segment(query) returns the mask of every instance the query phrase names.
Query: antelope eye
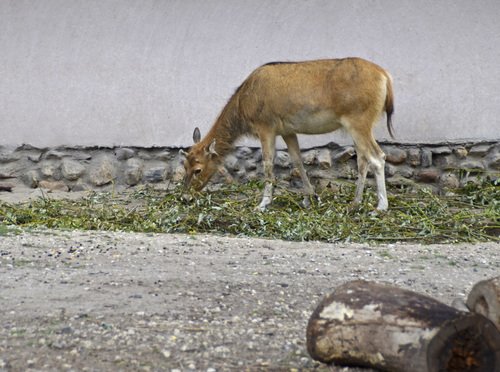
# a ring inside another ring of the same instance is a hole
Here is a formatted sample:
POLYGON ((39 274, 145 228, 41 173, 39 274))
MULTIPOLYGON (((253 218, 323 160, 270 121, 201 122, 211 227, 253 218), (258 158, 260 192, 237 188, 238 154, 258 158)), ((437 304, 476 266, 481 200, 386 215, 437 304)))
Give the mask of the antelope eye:
POLYGON ((194 172, 195 176, 196 175, 200 174, 202 170, 198 168, 199 169, 195 169, 194 172))

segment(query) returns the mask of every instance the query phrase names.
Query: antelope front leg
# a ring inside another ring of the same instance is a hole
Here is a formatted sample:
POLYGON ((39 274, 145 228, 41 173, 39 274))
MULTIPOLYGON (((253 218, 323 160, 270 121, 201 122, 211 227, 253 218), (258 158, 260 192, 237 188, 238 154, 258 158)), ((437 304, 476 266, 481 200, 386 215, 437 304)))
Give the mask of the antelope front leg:
POLYGON ((265 185, 263 195, 261 202, 258 207, 261 211, 265 211, 268 206, 272 203, 273 196, 274 182, 273 167, 274 163, 275 143, 275 137, 261 136, 262 151, 263 159, 263 164, 265 179, 265 185))
POLYGON ((273 193, 273 189, 274 187, 272 182, 266 181, 266 183, 264 189, 263 195, 260 205, 259 203, 259 208, 261 211, 265 211, 270 204, 272 203, 273 193))

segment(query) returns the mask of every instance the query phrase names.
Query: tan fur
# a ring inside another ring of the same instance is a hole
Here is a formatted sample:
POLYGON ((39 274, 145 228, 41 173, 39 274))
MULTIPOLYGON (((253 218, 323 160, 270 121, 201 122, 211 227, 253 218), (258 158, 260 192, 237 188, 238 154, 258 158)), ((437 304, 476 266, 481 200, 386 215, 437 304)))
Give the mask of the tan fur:
POLYGON ((271 202, 273 173, 272 168, 275 149, 275 138, 279 135, 284 138, 295 166, 299 168, 307 196, 314 192, 302 164, 296 134, 319 134, 331 132, 342 127, 350 133, 357 149, 359 175, 355 201, 360 203, 368 166, 373 168, 377 181, 379 201, 378 209, 387 209, 383 171, 385 156, 373 138, 372 129, 385 111, 387 118, 387 127, 392 137, 391 117, 394 105, 391 77, 384 69, 368 61, 358 58, 319 60, 294 63, 272 63, 257 68, 241 85, 227 103, 211 129, 203 139, 195 138, 195 142, 186 157, 185 166, 186 172, 185 185, 200 189, 205 186, 224 158, 232 149, 236 140, 244 135, 257 136, 262 144, 264 170, 267 183, 261 206, 262 210, 271 202))

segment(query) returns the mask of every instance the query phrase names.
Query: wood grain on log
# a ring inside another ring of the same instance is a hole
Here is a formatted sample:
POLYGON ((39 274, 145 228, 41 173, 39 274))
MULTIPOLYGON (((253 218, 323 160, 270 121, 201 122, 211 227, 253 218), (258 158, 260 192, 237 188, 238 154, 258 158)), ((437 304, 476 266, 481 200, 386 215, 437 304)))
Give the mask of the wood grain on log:
POLYGON ((500 332, 500 276, 479 282, 474 286, 469 294, 466 304, 470 311, 482 314, 493 322, 500 332))
POLYGON ((310 354, 314 359, 327 363, 355 366, 362 366, 392 371, 483 371, 497 371, 500 366, 500 334, 490 320, 479 314, 462 312, 431 298, 414 292, 383 284, 363 281, 353 281, 337 288, 321 302, 310 318, 307 330, 307 347, 310 354))

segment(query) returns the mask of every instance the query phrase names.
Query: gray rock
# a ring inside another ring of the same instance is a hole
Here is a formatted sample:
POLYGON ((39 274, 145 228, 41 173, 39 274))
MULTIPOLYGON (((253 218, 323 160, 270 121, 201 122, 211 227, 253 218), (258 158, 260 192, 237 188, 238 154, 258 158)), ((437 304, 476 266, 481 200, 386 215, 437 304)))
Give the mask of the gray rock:
POLYGON ((467 157, 468 153, 467 149, 466 148, 461 146, 454 149, 454 153, 457 158, 460 159, 464 159, 467 157))
POLYGON ((155 159, 163 161, 169 161, 172 157, 172 153, 168 150, 164 150, 155 155, 155 159))
POLYGON ((260 162, 262 159, 262 150, 259 148, 258 150, 254 152, 253 157, 253 158, 256 162, 260 162))
POLYGON ((104 156, 96 168, 95 167, 90 173, 90 182, 95 186, 101 186, 106 185, 110 183, 115 179, 116 175, 116 170, 113 161, 108 156, 104 156))
POLYGON ((245 159, 252 156, 253 152, 253 151, 251 148, 244 146, 240 147, 238 147, 235 152, 236 157, 240 159, 245 159))
POLYGON ((74 160, 68 159, 64 159, 62 162, 61 167, 61 171, 64 178, 68 180, 73 181, 77 180, 79 178, 85 173, 86 169, 83 165, 78 162, 74 160))
POLYGON ((339 163, 333 168, 337 177, 347 179, 356 179, 358 175, 356 162, 355 162, 353 158, 352 160, 341 162, 339 163))
POLYGON ((408 150, 408 154, 407 161, 411 166, 415 167, 421 164, 421 150, 418 148, 411 148, 408 150))
POLYGON ((167 173, 167 168, 163 166, 159 166, 161 167, 155 167, 148 169, 145 173, 144 177, 146 182, 151 183, 155 183, 162 182, 166 179, 167 173))
POLYGON ((455 155, 440 155, 438 156, 434 156, 433 159, 433 164, 438 167, 444 169, 450 169, 456 167, 455 155))
POLYGON ((455 174, 448 172, 442 174, 439 178, 439 183, 440 187, 448 189, 455 189, 459 187, 460 185, 458 177, 455 174))
POLYGON ((51 161, 44 161, 40 168, 41 173, 44 177, 59 180, 62 178, 61 167, 61 163, 58 161, 53 161, 55 160, 51 161))
POLYGON ((452 151, 450 147, 448 146, 438 146, 440 147, 435 147, 431 149, 431 152, 436 155, 447 155, 452 153, 452 151))
POLYGON ((431 151, 428 149, 422 149, 421 154, 421 166, 425 168, 430 167, 432 164, 432 159, 433 155, 431 151))
POLYGON ((333 160, 337 162, 344 162, 352 158, 356 153, 354 147, 350 146, 343 148, 333 154, 333 160))
POLYGON ((257 169, 257 164, 254 159, 250 159, 252 158, 245 160, 244 164, 244 168, 248 171, 253 171, 257 169))
POLYGON ((320 150, 319 150, 317 155, 317 159, 321 169, 327 169, 331 168, 332 164, 332 158, 331 153, 329 149, 324 148, 320 150))
POLYGON ((491 168, 495 170, 500 170, 500 152, 495 152, 495 153, 488 155, 489 156, 485 159, 487 163, 489 168, 491 168))
POLYGON ((70 187, 71 191, 78 192, 83 191, 87 191, 91 190, 91 187, 87 184, 80 181, 70 187))
MULTIPOLYGON (((18 151, 25 151, 40 150, 40 148, 34 146, 29 144, 23 144, 15 149, 18 151)), ((3 149, 4 147, 5 146, 0 146, 0 149, 3 149)))
POLYGON ((399 166, 396 173, 406 178, 412 178, 415 172, 416 171, 412 168, 407 166, 399 166))
POLYGON ((387 163, 385 165, 385 174, 387 177, 391 177, 395 175, 397 171, 397 167, 391 164, 387 163))
POLYGON ((492 146, 492 144, 480 144, 474 146, 469 150, 469 154, 474 155, 480 156, 484 156, 490 149, 492 146))
POLYGON ((0 152, 0 164, 3 164, 17 161, 20 159, 20 155, 18 153, 12 152, 7 152, 4 151, 0 152))
POLYGON ((143 175, 144 164, 142 160, 137 159, 133 158, 129 158, 126 163, 126 167, 124 173, 126 183, 131 186, 137 185, 142 179, 143 175))
POLYGON ((236 172, 236 177, 243 182, 246 182, 247 178, 247 173, 245 169, 243 168, 236 172))
POLYGON ((288 153, 284 151, 277 151, 276 153, 275 160, 275 164, 283 168, 286 168, 290 166, 290 158, 288 153))
POLYGON ((71 156, 74 160, 87 161, 92 159, 92 155, 90 153, 86 152, 79 151, 71 154, 71 156))
POLYGON ((173 169, 172 180, 175 182, 181 182, 183 179, 185 175, 185 170, 183 165, 179 165, 173 169))
POLYGON ((59 160, 67 156, 67 154, 63 152, 56 150, 49 150, 45 155, 45 159, 49 160, 51 159, 55 159, 59 160))
POLYGON ((305 165, 314 165, 316 162, 317 158, 318 150, 314 149, 312 150, 308 150, 302 153, 301 156, 302 160, 305 165))
POLYGON ((261 179, 261 176, 257 171, 253 170, 255 171, 251 171, 247 172, 246 177, 247 180, 254 180, 261 179))
POLYGON ((231 154, 230 154, 225 158, 224 163, 225 166, 228 170, 233 171, 237 171, 240 169, 240 165, 239 160, 235 155, 231 154))
POLYGON ((43 180, 38 183, 38 187, 52 191, 59 191, 68 192, 69 190, 68 186, 63 182, 61 181, 53 181, 43 180))
POLYGON ((328 142, 326 146, 327 147, 332 150, 337 150, 343 148, 343 146, 341 146, 338 144, 332 141, 330 142, 328 142))
POLYGON ((115 151, 116 157, 117 159, 121 161, 130 159, 130 158, 134 157, 135 153, 136 152, 132 149, 128 148, 119 148, 115 151))
POLYGON ((151 151, 149 151, 145 149, 141 150, 140 150, 137 155, 138 157, 144 160, 151 160, 153 159, 153 155, 152 155, 151 151))
POLYGON ((418 185, 414 180, 406 178, 400 175, 395 175, 395 176, 387 178, 386 182, 388 183, 386 184, 393 186, 397 186, 416 187, 418 185))
POLYGON ((31 162, 37 163, 41 160, 42 154, 42 152, 36 152, 38 153, 33 153, 28 155, 28 160, 33 161, 31 162))
POLYGON ((416 177, 417 181, 427 183, 433 183, 437 180, 440 175, 440 171, 438 169, 434 168, 429 168, 427 169, 423 169, 417 172, 416 177))
POLYGON ((396 166, 392 164, 386 162, 385 167, 385 172, 387 177, 391 177, 397 175, 399 175, 406 178, 410 178, 413 177, 414 171, 415 170, 407 166, 396 166))
POLYGON ((333 175, 332 175, 331 171, 327 170, 317 169, 317 168, 308 172, 309 177, 312 179, 334 179, 333 175))
POLYGON ((40 180, 40 176, 38 172, 35 170, 29 170, 21 176, 23 183, 27 186, 32 188, 36 188, 37 187, 40 180))
POLYGON ((384 147, 384 151, 386 155, 386 161, 393 164, 399 164, 403 163, 407 159, 407 155, 406 151, 396 147, 384 147))

